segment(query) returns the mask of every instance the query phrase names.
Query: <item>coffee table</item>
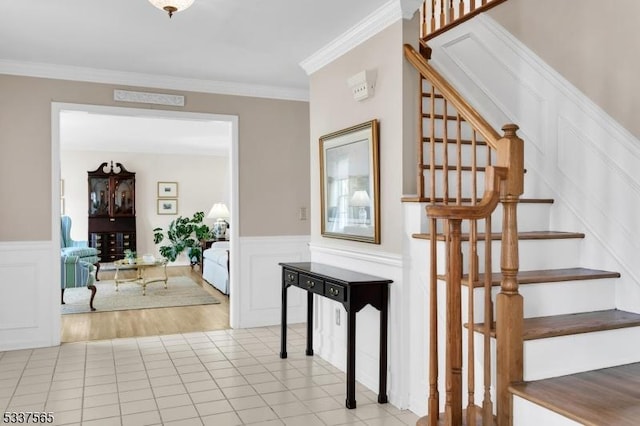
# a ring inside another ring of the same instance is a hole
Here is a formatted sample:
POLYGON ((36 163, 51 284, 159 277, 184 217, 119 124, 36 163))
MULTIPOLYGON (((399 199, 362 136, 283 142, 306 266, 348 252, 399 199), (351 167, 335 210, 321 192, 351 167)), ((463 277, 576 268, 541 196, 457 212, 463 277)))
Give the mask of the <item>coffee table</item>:
POLYGON ((150 262, 146 262, 141 258, 137 258, 134 263, 131 263, 126 259, 119 260, 114 262, 116 270, 114 278, 116 293, 118 290, 118 284, 126 282, 136 282, 142 285, 142 292, 143 296, 146 295, 146 286, 151 283, 158 282, 164 282, 164 287, 166 290, 168 278, 166 271, 166 267, 167 261, 163 259, 150 262), (136 278, 119 278, 119 272, 125 270, 133 270, 136 270, 136 278), (162 276, 149 277, 147 274, 147 270, 155 267, 162 267, 162 276))

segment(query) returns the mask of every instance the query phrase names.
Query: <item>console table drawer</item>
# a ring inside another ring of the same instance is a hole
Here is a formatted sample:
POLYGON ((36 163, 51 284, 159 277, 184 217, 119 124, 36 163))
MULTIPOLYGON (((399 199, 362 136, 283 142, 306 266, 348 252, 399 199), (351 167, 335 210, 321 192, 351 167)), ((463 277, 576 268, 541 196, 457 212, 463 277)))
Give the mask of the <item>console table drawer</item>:
POLYGON ((317 293, 322 295, 324 292, 324 281, 316 278, 301 274, 299 278, 297 286, 312 292, 317 293))
POLYGON ((329 298, 343 303, 346 299, 345 287, 335 284, 327 282, 326 281, 324 295, 329 298))
POLYGON ((297 285, 298 283, 298 272, 288 270, 284 270, 284 277, 285 283, 297 285))

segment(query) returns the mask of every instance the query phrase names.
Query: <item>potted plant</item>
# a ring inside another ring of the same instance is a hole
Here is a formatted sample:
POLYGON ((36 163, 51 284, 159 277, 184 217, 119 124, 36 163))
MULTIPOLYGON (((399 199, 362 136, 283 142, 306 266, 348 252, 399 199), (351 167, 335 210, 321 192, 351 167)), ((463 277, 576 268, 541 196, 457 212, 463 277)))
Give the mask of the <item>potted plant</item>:
POLYGON ((125 249, 124 251, 124 255, 125 261, 126 259, 129 264, 134 264, 136 260, 137 253, 136 252, 129 249, 125 249))
POLYGON ((211 238, 211 232, 210 227, 203 223, 204 216, 204 212, 196 212, 191 218, 181 216, 170 222, 165 235, 165 231, 160 227, 153 229, 155 244, 159 244, 166 240, 166 244, 159 248, 160 254, 169 261, 175 261, 180 254, 185 251, 192 265, 199 262, 201 254, 201 241, 206 240, 211 238))

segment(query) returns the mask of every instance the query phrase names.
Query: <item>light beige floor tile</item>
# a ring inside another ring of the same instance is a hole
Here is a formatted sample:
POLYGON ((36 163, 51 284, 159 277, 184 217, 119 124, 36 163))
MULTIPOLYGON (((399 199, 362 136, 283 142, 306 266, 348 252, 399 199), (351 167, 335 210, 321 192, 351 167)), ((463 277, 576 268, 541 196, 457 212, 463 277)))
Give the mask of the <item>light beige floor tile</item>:
POLYGON ((294 393, 298 398, 303 401, 313 399, 325 397, 330 396, 325 391, 318 387, 310 387, 306 388, 296 389, 294 393))
POLYGON ((16 388, 14 392, 14 396, 25 395, 30 395, 35 394, 42 393, 43 390, 47 391, 49 387, 49 383, 45 384, 40 383, 36 384, 31 384, 25 385, 19 384, 16 388))
POLYGON ((243 385, 245 386, 241 386, 222 388, 221 390, 226 397, 227 398, 235 398, 239 397, 255 395, 257 394, 253 387, 247 385, 243 385))
POLYGON ((139 371, 135 372, 131 372, 127 373, 116 374, 117 382, 120 383, 137 380, 148 380, 147 372, 145 371, 139 371))
POLYGON ((207 372, 194 372, 192 373, 185 373, 180 375, 180 377, 183 383, 197 382, 200 381, 207 380, 211 379, 211 375, 207 372))
POLYGON ((233 407, 236 411, 266 406, 266 402, 261 398, 256 395, 254 396, 249 396, 229 399, 229 402, 233 407))
POLYGON ((260 395, 265 401, 268 405, 272 405, 281 404, 298 401, 298 399, 293 392, 287 390, 285 391, 281 391, 272 393, 264 394, 260 395))
POLYGON ((74 399, 54 400, 48 400, 45 404, 45 411, 50 412, 58 413, 64 411, 78 410, 82 409, 83 402, 82 398, 72 398, 74 399))
POLYGON ((54 424, 56 425, 79 424, 82 418, 82 410, 69 410, 71 411, 54 412, 54 424))
POLYGON ((369 426, 405 426, 405 423, 401 421, 397 418, 393 416, 389 416, 388 417, 378 418, 374 418, 363 421, 369 426))
POLYGON ((117 387, 119 392, 123 392, 141 389, 146 389, 151 388, 151 384, 149 380, 145 379, 141 379, 139 380, 135 380, 122 382, 118 382, 117 387))
POLYGON ((46 392, 40 393, 24 395, 17 395, 12 398, 9 405, 11 407, 16 407, 28 405, 33 404, 33 405, 42 403, 44 406, 44 403, 47 399, 47 394, 46 392))
POLYGON ((235 412, 227 412, 204 417, 201 418, 205 426, 235 426, 242 425, 243 423, 235 412))
POLYGON ((316 415, 312 414, 307 414, 305 415, 290 417, 282 419, 286 426, 323 426, 325 425, 316 415))
POLYGON ((317 398, 304 401, 304 404, 312 411, 316 413, 319 412, 333 410, 345 407, 333 398, 328 396, 327 397, 317 398))
POLYGON ((236 387, 237 386, 246 385, 249 383, 241 376, 234 376, 230 377, 220 378, 215 378, 216 382, 220 388, 236 387))
POLYGON ((215 379, 226 378, 230 377, 241 376, 241 374, 234 368, 222 368, 224 369, 209 370, 209 374, 215 379))
POLYGON ((252 385, 256 392, 260 394, 266 394, 275 392, 279 392, 288 390, 288 388, 282 383, 278 381, 271 382, 259 383, 252 385))
POLYGON ((116 376, 114 375, 103 375, 105 376, 100 376, 86 377, 84 382, 84 386, 94 386, 98 385, 116 383, 116 376))
POLYGON ((117 386, 114 382, 109 384, 100 385, 92 386, 86 386, 84 389, 84 393, 85 397, 90 396, 111 393, 117 393, 118 391, 117 386))
POLYGON ((154 394, 150 388, 145 388, 147 389, 142 389, 123 392, 120 392, 120 401, 136 401, 154 398, 154 394))
POLYGON ((326 411, 318 413, 315 413, 325 424, 330 425, 337 425, 344 424, 350 422, 358 421, 354 414, 350 413, 348 409, 337 409, 335 410, 326 411))
POLYGON ((25 385, 31 385, 38 384, 40 385, 44 383, 49 384, 51 383, 53 375, 53 370, 48 374, 43 374, 27 376, 23 376, 20 380, 19 384, 22 386, 25 385))
POLYGON ((192 405, 192 401, 188 394, 183 394, 179 395, 176 395, 156 398, 157 405, 160 409, 171 408, 186 405, 192 405))
POLYGON ((174 385, 155 387, 152 388, 154 394, 156 398, 164 396, 178 395, 187 393, 185 387, 181 384, 177 384, 174 385))
POLYGON ((121 418, 119 417, 112 417, 110 418, 99 419, 93 420, 83 420, 82 422, 82 426, 121 426, 121 418))
POLYGON ((106 405, 119 404, 119 395, 116 393, 109 394, 105 394, 90 396, 85 396, 83 404, 84 409, 106 405))
POLYGON ((158 409, 157 404, 155 399, 148 399, 144 400, 127 402, 121 402, 120 406, 122 416, 126 415, 144 412, 149 411, 154 411, 158 409))
POLYGON ((195 406, 191 405, 176 407, 173 408, 161 409, 160 412, 163 422, 167 422, 179 420, 187 419, 195 417, 199 417, 198 411, 196 410, 195 406))
POLYGON ((184 385, 188 392, 196 392, 208 390, 218 389, 217 383, 212 379, 207 379, 205 380, 185 383, 184 385))
POLYGON ((197 403, 196 407, 201 417, 217 414, 225 412, 233 411, 233 407, 229 403, 227 400, 220 400, 216 401, 213 401, 201 403, 197 403))
POLYGON ((203 373, 207 372, 207 370, 203 364, 197 363, 199 364, 178 365, 176 368, 179 374, 195 373, 200 372, 198 373, 203 373))
POLYGON ((83 397, 83 387, 78 387, 76 388, 62 389, 50 392, 48 396, 48 401, 55 400, 59 400, 79 398, 83 397))
POLYGON ((167 422, 163 423, 163 426, 202 426, 203 424, 202 420, 199 418, 189 418, 191 419, 186 419, 174 421, 167 422))
POLYGON ((407 410, 403 410, 403 412, 394 416, 397 418, 406 425, 415 425, 419 418, 419 416, 414 413, 407 410))
POLYGON ((122 426, 140 426, 161 424, 162 423, 159 411, 146 411, 122 416, 122 426))
POLYGON ((217 389, 208 390, 199 392, 190 392, 189 394, 191 398, 194 403, 200 403, 220 400, 225 398, 225 397, 221 390, 217 389))
POLYGON ((111 417, 120 416, 120 409, 119 404, 112 404, 108 405, 83 409, 83 421, 87 420, 104 419, 111 417))
POLYGON ((260 407, 256 408, 253 408, 236 412, 243 422, 247 424, 259 423, 263 423, 269 420, 276 420, 277 418, 276 414, 268 407, 260 407))
POLYGON ((152 387, 156 388, 157 387, 167 386, 171 385, 182 384, 182 380, 178 374, 150 378, 149 381, 152 387))
POLYGON ((177 374, 177 369, 176 371, 175 367, 171 366, 172 367, 156 368, 151 370, 147 370, 147 374, 149 378, 166 376, 169 375, 173 375, 177 374))
POLYGON ((310 414, 311 412, 308 407, 299 401, 282 404, 273 405, 269 405, 279 418, 283 418, 297 416, 305 414, 310 414))

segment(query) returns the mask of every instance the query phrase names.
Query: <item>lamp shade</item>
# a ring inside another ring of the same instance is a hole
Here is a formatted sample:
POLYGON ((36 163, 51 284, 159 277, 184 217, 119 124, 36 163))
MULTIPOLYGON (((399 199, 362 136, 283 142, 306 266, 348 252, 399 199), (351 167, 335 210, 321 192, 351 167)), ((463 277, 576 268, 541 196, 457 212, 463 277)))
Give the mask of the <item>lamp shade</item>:
POLYGON ((367 192, 364 190, 358 190, 360 191, 355 191, 355 192, 351 199, 351 205, 357 207, 367 207, 369 206, 371 201, 369 197, 367 192))
POLYGON ((151 4, 160 9, 168 12, 170 17, 171 17, 173 13, 183 11, 189 7, 193 4, 194 0, 149 0, 151 4))
POLYGON ((230 217, 230 213, 227 207, 224 203, 215 203, 212 207, 207 216, 208 218, 219 219, 226 219, 230 217))

